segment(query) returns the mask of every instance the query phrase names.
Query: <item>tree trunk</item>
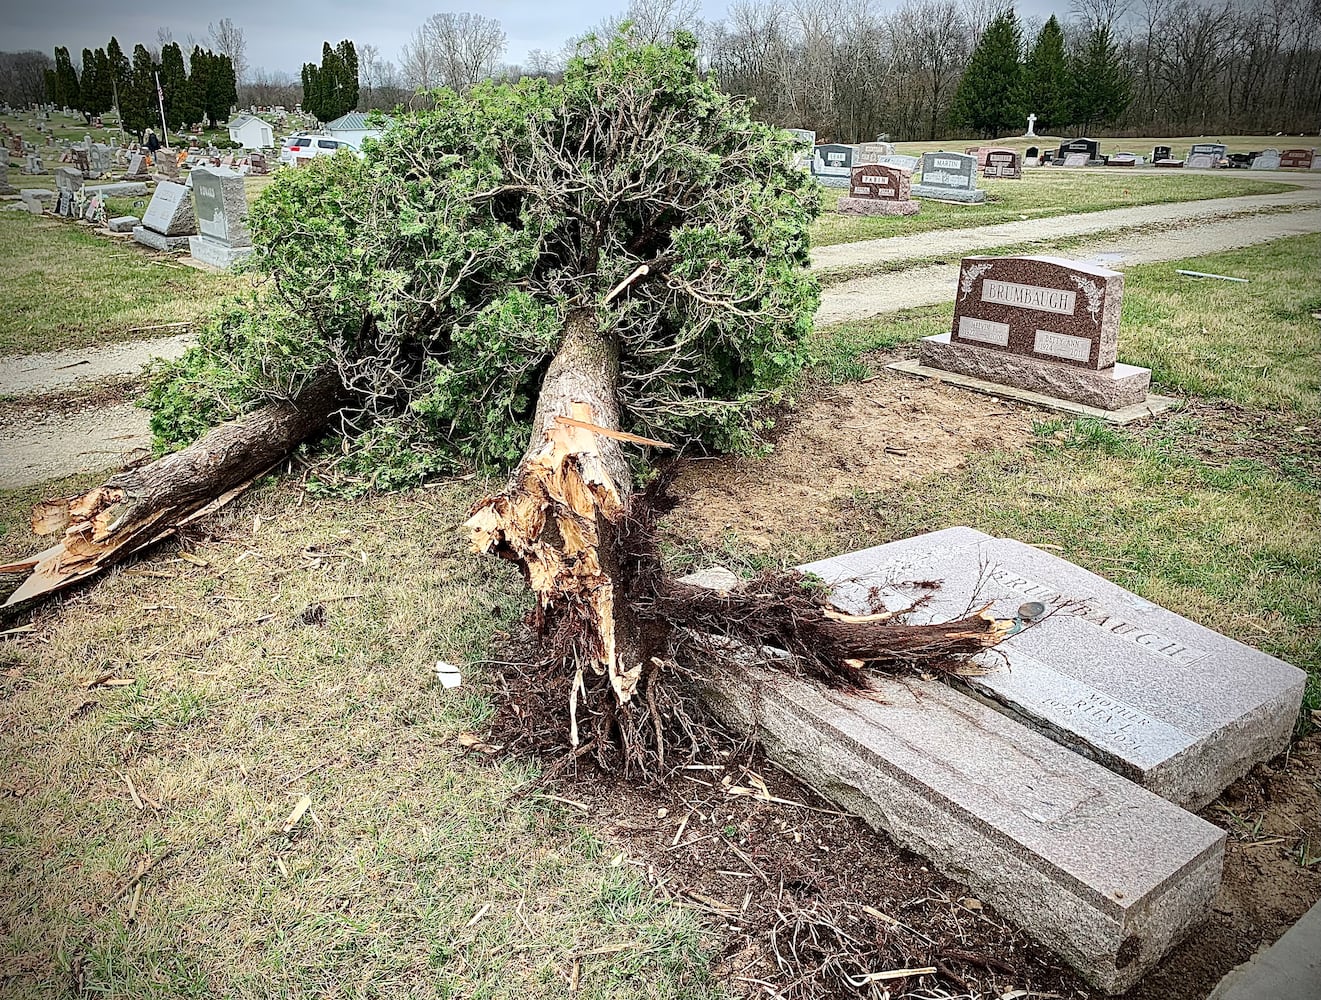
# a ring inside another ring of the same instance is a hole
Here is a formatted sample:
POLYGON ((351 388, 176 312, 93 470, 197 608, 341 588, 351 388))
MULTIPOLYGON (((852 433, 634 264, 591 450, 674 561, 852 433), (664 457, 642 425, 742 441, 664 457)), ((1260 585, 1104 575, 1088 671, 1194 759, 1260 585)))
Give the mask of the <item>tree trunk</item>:
POLYGON ((64 531, 60 543, 28 560, 0 567, 0 572, 32 571, 30 575, 5 603, 7 608, 53 592, 92 575, 174 532, 177 528, 228 503, 308 437, 325 427, 341 400, 343 391, 337 370, 321 373, 291 402, 271 404, 214 429, 187 448, 140 467, 121 472, 85 495, 41 502, 33 511, 32 528, 39 536, 64 531))
POLYGON ((543 380, 529 445, 504 492, 480 501, 467 523, 477 552, 496 554, 519 564, 537 600, 536 625, 550 641, 553 654, 572 664, 576 676, 571 697, 571 734, 576 744, 576 706, 586 669, 607 677, 620 703, 627 703, 636 691, 643 664, 639 633, 618 588, 621 572, 621 539, 630 511, 632 476, 620 440, 642 441, 620 433, 618 343, 610 332, 599 330, 596 311, 582 308, 567 317, 562 345, 543 380))

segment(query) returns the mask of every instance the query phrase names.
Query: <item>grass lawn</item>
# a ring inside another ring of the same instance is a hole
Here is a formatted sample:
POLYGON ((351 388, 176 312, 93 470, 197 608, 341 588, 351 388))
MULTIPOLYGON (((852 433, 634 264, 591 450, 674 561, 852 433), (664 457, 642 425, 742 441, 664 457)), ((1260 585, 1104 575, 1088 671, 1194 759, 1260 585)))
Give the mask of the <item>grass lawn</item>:
MULTIPOLYGON (((489 663, 526 608, 526 591, 507 566, 471 557, 460 527, 471 502, 493 483, 480 480, 349 502, 307 496, 292 481, 269 485, 217 516, 179 547, 172 545, 36 614, 34 632, 0 646, 0 853, 10 878, 0 902, 0 989, 18 998, 67 992, 71 969, 80 968, 86 991, 123 997, 230 996, 565 997, 574 956, 584 954, 578 997, 717 997, 711 969, 719 941, 689 911, 665 904, 582 816, 553 798, 508 799, 536 770, 517 754, 492 761, 462 749, 463 733, 482 733, 496 694, 489 663), (446 691, 433 678, 437 658, 463 666, 465 686, 446 691), (280 830, 302 794, 313 804, 289 835, 280 830)), ((1315 266, 1321 238, 1307 237, 1190 262, 1197 269, 1253 277, 1249 284, 1176 282, 1165 265, 1130 270, 1121 344, 1124 360, 1148 364, 1182 344, 1187 350, 1161 370, 1162 387, 1194 396, 1186 410, 1130 431, 1042 414, 1028 447, 975 453, 961 470, 876 493, 837 496, 800 534, 774 539, 774 558, 783 564, 958 523, 1059 547, 1059 553, 1149 598, 1310 670, 1309 706, 1321 705, 1321 467, 1314 444, 1315 394, 1315 266), (1255 344, 1263 364, 1240 364, 1241 343, 1255 344)), ((948 309, 933 309, 823 331, 820 375, 856 380, 873 370, 876 349, 905 344, 948 323, 948 309)), ((0 495, 0 558, 37 548, 23 523, 38 489, 0 495)), ((718 557, 666 539, 684 563, 718 557)), ((774 503, 774 482, 739 483, 774 503)))
POLYGON ((813 226, 812 243, 821 246, 945 229, 955 229, 1138 206, 1277 193, 1292 190, 1297 186, 1236 171, 1222 174, 1178 173, 1071 172, 1043 169, 1027 171, 1021 180, 979 179, 979 186, 987 191, 987 201, 981 205, 963 205, 923 200, 921 214, 905 217, 839 215, 833 208, 844 193, 841 189, 824 188, 824 212, 813 226))
MULTIPOLYGON (((1104 156, 1120 152, 1132 152, 1141 156, 1150 156, 1152 149, 1159 145, 1170 146, 1176 158, 1184 158, 1195 143, 1223 143, 1230 153, 1258 151, 1270 148, 1282 150, 1293 148, 1321 148, 1321 141, 1314 136, 1277 136, 1273 135, 1249 136, 1231 136, 1131 138, 1099 137, 1100 151, 1104 156)), ((1038 136, 1034 137, 1014 136, 991 140, 979 139, 902 142, 896 144, 896 152, 915 155, 931 151, 952 150, 960 152, 981 146, 992 146, 1023 151, 1033 145, 1042 150, 1057 150, 1060 145, 1077 136, 1038 136)))
POLYGON ((217 273, 206 273, 174 263, 126 241, 117 241, 95 234, 90 228, 47 217, 39 219, 25 213, 1 212, 0 217, 0 269, 5 275, 6 307, 0 320, 0 356, 80 347, 178 332, 177 328, 153 331, 142 328, 197 319, 226 295, 238 291, 249 278, 217 273))

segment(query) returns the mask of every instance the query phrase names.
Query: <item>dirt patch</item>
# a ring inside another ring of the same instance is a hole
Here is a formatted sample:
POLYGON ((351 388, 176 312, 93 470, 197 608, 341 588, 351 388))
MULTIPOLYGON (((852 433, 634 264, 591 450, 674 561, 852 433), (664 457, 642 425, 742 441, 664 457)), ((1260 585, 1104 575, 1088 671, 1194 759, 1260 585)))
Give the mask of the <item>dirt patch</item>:
POLYGON ((1037 409, 886 371, 865 382, 820 388, 783 419, 771 455, 764 458, 719 458, 692 462, 680 475, 673 488, 683 503, 666 519, 666 533, 716 549, 729 532, 738 532, 740 545, 761 553, 770 550, 777 538, 818 531, 840 517, 838 502, 857 492, 881 491, 962 466, 971 455, 992 449, 1018 449, 1030 439, 1032 422, 1043 417, 1037 409))
POLYGON ((1304 479, 1314 488, 1321 484, 1321 442, 1315 419, 1287 413, 1277 413, 1244 407, 1230 402, 1189 399, 1178 409, 1155 419, 1143 432, 1149 441, 1172 437, 1180 449, 1213 467, 1223 467, 1234 461, 1251 461, 1293 479, 1304 479))

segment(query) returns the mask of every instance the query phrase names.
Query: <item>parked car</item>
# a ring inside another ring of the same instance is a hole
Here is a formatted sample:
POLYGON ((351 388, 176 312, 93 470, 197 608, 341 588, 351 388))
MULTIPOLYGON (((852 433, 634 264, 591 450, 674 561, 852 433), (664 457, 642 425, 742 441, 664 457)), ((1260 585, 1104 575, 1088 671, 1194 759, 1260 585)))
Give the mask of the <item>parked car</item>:
POLYGON ((285 139, 282 145, 279 162, 286 165, 296 165, 296 159, 325 155, 332 155, 342 149, 346 149, 361 157, 361 151, 353 144, 321 134, 295 133, 285 139))

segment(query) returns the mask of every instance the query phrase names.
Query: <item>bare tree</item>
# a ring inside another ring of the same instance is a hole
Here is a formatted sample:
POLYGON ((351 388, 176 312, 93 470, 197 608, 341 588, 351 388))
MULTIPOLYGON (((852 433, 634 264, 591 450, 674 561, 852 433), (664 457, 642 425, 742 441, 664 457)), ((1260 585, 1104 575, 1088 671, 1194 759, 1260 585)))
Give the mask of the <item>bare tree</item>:
POLYGON ((478 14, 446 12, 432 15, 417 29, 400 54, 404 77, 414 89, 423 91, 445 86, 460 92, 467 90, 479 81, 495 75, 507 45, 506 35, 499 21, 478 14))
POLYGON ((208 35, 212 47, 216 52, 228 56, 234 68, 236 79, 240 81, 245 80, 248 67, 246 56, 246 42, 244 30, 236 26, 230 18, 222 18, 219 22, 208 25, 208 35))

